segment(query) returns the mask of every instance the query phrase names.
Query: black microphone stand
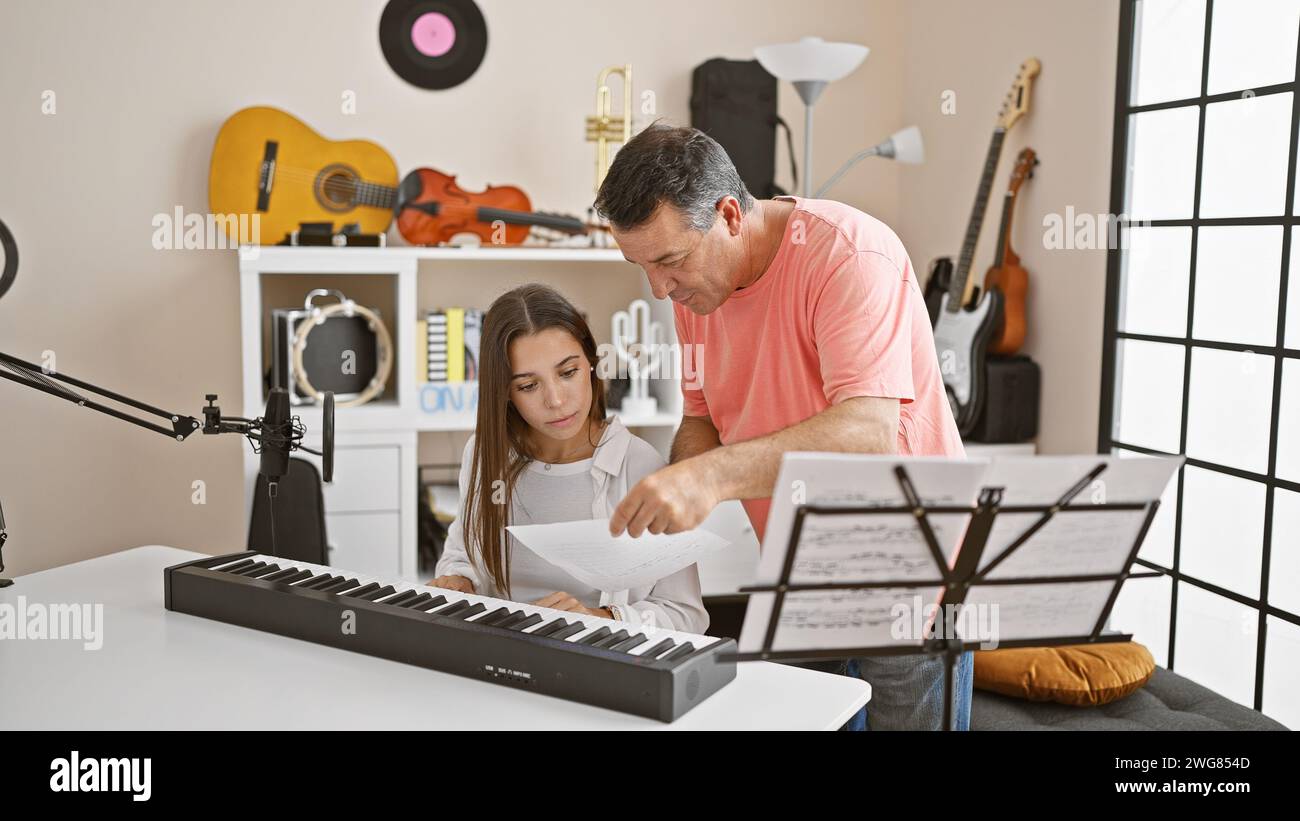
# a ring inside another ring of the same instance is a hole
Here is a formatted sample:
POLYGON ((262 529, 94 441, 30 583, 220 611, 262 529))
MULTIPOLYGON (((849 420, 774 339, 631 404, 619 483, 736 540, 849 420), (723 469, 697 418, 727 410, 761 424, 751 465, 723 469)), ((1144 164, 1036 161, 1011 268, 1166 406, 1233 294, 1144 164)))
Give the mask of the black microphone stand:
MULTIPOLYGON (((243 435, 248 439, 255 454, 267 449, 286 454, 295 449, 322 456, 324 481, 332 481, 333 465, 333 424, 334 398, 332 393, 324 393, 323 444, 319 451, 301 445, 306 429, 295 415, 278 424, 269 423, 263 418, 222 417, 216 394, 206 394, 207 406, 202 408, 203 423, 194 417, 172 413, 66 375, 47 371, 40 366, 0 352, 0 377, 120 419, 182 442, 196 431, 209 435, 232 433, 243 435), (164 425, 92 400, 66 386, 72 386, 164 420, 164 425)), ((261 473, 267 477, 269 494, 275 498, 281 473, 268 467, 268 460, 264 457, 261 473)), ((7 539, 2 510, 0 510, 0 571, 4 570, 3 547, 7 539)), ((283 392, 284 388, 275 388, 268 400, 268 407, 276 400, 276 392, 283 392)), ((0 579, 0 589, 13 584, 12 580, 0 579)), ((271 507, 273 541, 274 539, 274 506, 271 507)))

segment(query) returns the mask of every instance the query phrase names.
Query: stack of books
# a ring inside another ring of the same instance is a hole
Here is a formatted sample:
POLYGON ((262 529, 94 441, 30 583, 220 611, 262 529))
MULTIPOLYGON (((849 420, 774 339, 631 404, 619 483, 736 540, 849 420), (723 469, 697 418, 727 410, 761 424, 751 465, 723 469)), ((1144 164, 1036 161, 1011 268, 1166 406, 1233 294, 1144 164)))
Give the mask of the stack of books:
POLYGON ((426 311, 423 318, 418 322, 419 350, 418 362, 420 383, 456 383, 477 381, 483 312, 479 309, 465 308, 447 308, 426 311))

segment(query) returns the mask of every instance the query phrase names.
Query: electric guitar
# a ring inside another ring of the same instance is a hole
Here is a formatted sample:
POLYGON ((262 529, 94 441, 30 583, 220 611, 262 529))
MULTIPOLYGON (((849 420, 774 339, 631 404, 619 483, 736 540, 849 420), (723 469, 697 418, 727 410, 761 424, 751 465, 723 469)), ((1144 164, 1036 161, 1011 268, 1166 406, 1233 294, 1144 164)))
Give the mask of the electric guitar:
POLYGON ((988 343, 997 329, 1003 309, 1003 295, 997 290, 987 291, 976 301, 972 301, 970 291, 973 287, 970 273, 991 188, 1006 133, 1028 112, 1031 86, 1041 67, 1038 60, 1031 58, 1022 65, 1001 107, 987 153, 972 213, 957 264, 947 290, 941 298, 933 334, 941 373, 959 432, 965 437, 974 429, 981 411, 985 390, 985 359, 988 343))

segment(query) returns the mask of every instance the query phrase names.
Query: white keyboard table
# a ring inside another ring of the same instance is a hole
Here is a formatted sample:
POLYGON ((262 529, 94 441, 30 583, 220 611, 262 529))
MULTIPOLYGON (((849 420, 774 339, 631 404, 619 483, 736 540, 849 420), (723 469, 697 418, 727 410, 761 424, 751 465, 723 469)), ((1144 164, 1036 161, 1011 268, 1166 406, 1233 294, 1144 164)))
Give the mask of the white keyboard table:
POLYGON ((282 729, 631 730, 836 729, 868 702, 870 687, 862 680, 756 661, 738 664, 737 679, 673 724, 670 724, 165 610, 163 603, 163 568, 205 555, 163 546, 145 546, 21 577, 0 593, 0 603, 88 604, 103 603, 102 648, 93 651, 72 639, 0 639, 0 729, 282 729))

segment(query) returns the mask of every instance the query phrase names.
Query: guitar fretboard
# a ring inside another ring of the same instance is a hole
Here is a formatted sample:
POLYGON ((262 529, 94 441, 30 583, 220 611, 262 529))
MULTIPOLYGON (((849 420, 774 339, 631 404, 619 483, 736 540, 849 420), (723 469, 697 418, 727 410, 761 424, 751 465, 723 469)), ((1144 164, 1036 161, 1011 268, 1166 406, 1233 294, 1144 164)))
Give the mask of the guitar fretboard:
POLYGON ((390 210, 395 206, 397 197, 397 189, 394 187, 360 181, 355 183, 354 204, 381 208, 390 210))
POLYGON ((972 264, 982 225, 1006 130, 999 126, 994 132, 990 142, 974 205, 956 268, 950 282, 947 309, 954 313, 962 307, 972 264))

